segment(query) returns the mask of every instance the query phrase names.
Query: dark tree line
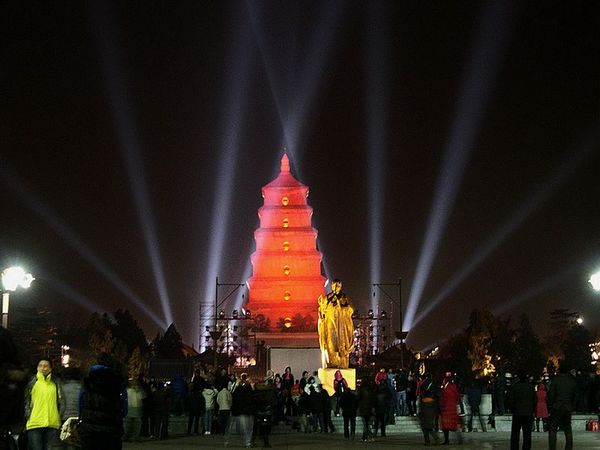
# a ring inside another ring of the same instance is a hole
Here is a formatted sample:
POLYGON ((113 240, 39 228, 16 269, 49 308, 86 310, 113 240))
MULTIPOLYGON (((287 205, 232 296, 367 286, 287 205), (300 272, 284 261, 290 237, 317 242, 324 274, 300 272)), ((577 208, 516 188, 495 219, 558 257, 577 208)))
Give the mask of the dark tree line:
POLYGON ((507 371, 514 372, 523 371, 534 376, 542 374, 545 368, 551 371, 558 366, 559 361, 568 367, 588 372, 592 370, 589 344, 594 340, 592 334, 581 324, 576 321, 578 314, 567 310, 555 310, 551 312, 549 326, 550 334, 542 339, 536 334, 526 313, 521 315, 515 325, 511 319, 496 317, 490 311, 474 309, 470 315, 468 325, 464 331, 449 338, 440 348, 439 357, 447 359, 450 369, 463 374, 478 376, 490 374, 500 367, 507 371))
POLYGON ((60 348, 64 345, 69 345, 70 366, 86 367, 95 362, 98 355, 104 352, 109 353, 130 377, 134 377, 146 370, 150 357, 169 358, 182 358, 182 338, 172 323, 163 334, 159 333, 150 343, 144 332, 129 310, 118 309, 113 315, 93 313, 85 320, 63 323, 47 308, 20 308, 10 329, 19 350, 21 362, 32 368, 40 357, 49 357, 58 365, 64 350, 60 348))

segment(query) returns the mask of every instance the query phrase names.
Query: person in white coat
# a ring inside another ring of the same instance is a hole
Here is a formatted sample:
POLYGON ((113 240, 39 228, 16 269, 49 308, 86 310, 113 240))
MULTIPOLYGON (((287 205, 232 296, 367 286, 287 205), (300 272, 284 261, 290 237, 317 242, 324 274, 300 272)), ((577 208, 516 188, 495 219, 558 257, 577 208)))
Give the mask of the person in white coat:
POLYGON ((205 406, 204 425, 205 435, 210 435, 211 431, 217 396, 218 392, 211 384, 207 384, 203 390, 202 393, 205 400, 205 406))

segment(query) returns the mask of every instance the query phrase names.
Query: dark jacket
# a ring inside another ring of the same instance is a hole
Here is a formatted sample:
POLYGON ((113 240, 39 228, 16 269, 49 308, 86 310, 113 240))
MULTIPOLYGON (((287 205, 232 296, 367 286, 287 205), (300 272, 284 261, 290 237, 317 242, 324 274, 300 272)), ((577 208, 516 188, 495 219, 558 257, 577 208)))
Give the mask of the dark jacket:
POLYGON ((342 409, 342 413, 343 417, 356 417, 358 408, 358 399, 355 393, 349 389, 347 389, 342 393, 340 400, 340 406, 342 409))
POLYGON ((321 394, 313 387, 310 388, 311 393, 309 395, 309 399, 310 409, 311 413, 316 414, 323 413, 323 403, 321 394))
POLYGON ((236 387, 232 394, 232 415, 236 416, 243 415, 254 415, 255 411, 255 406, 253 400, 253 390, 251 386, 248 382, 244 382, 236 387))
POLYGON ((511 399, 513 416, 533 416, 534 410, 535 412, 536 398, 535 389, 533 385, 525 380, 520 380, 512 386, 511 393, 512 401, 511 399))
POLYGON ((407 389, 408 385, 408 381, 406 375, 401 370, 399 373, 395 375, 395 388, 397 392, 405 391, 407 389))
POLYGON ((469 404, 471 408, 480 406, 482 398, 482 388, 476 385, 471 385, 473 386, 468 387, 466 391, 467 395, 467 399, 469 404))
POLYGON ((554 377, 551 382, 547 398, 548 411, 552 414, 552 410, 565 409, 572 412, 575 404, 576 390, 576 382, 573 377, 567 374, 559 374, 554 377))
POLYGON ((255 415, 261 420, 267 423, 271 423, 273 419, 273 415, 277 405, 277 394, 273 384, 264 384, 256 384, 253 392, 252 392, 255 409, 255 415))
POLYGON ((387 386, 385 382, 381 382, 377 387, 376 394, 375 411, 377 415, 385 414, 388 408, 389 404, 391 400, 391 396, 387 386))
POLYGON ((123 419, 127 414, 127 396, 125 387, 122 377, 110 368, 102 365, 93 365, 90 370, 89 374, 84 380, 83 388, 80 394, 79 406, 81 423, 79 427, 80 436, 96 436, 119 437, 123 435, 123 419))
POLYGON ((373 414, 373 410, 375 403, 375 397, 374 393, 371 389, 371 387, 367 385, 360 388, 358 392, 358 414, 361 416, 370 416, 373 414))
POLYGON ((203 416, 205 413, 205 400, 202 392, 193 388, 188 397, 188 410, 190 415, 195 416, 193 415, 203 416))

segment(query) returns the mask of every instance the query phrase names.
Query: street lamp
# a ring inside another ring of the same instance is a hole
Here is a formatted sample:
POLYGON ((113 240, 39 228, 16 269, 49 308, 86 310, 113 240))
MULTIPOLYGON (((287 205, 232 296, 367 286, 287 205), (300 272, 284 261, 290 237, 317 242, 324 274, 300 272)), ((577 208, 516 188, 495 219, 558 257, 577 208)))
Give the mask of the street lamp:
POLYGON ((590 279, 588 281, 592 286, 595 291, 600 291, 600 271, 597 272, 591 275, 590 279))
POLYGON ((1 275, 3 288, 4 291, 2 297, 2 326, 8 330, 9 299, 9 293, 15 291, 19 286, 23 288, 29 288, 32 282, 35 278, 29 273, 26 273, 24 269, 20 267, 9 267, 3 271, 1 275))

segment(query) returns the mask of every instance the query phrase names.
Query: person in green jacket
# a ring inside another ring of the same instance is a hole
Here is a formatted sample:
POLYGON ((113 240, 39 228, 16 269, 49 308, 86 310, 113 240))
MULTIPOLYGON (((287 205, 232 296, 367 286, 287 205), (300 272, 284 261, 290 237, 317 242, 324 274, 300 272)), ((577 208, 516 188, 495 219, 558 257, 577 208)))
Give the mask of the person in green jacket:
POLYGON ((50 450, 55 439, 61 426, 61 410, 63 402, 63 396, 59 382, 52 375, 52 364, 50 360, 46 359, 41 359, 38 363, 36 376, 30 381, 25 390, 25 412, 28 447, 29 450, 50 450))

